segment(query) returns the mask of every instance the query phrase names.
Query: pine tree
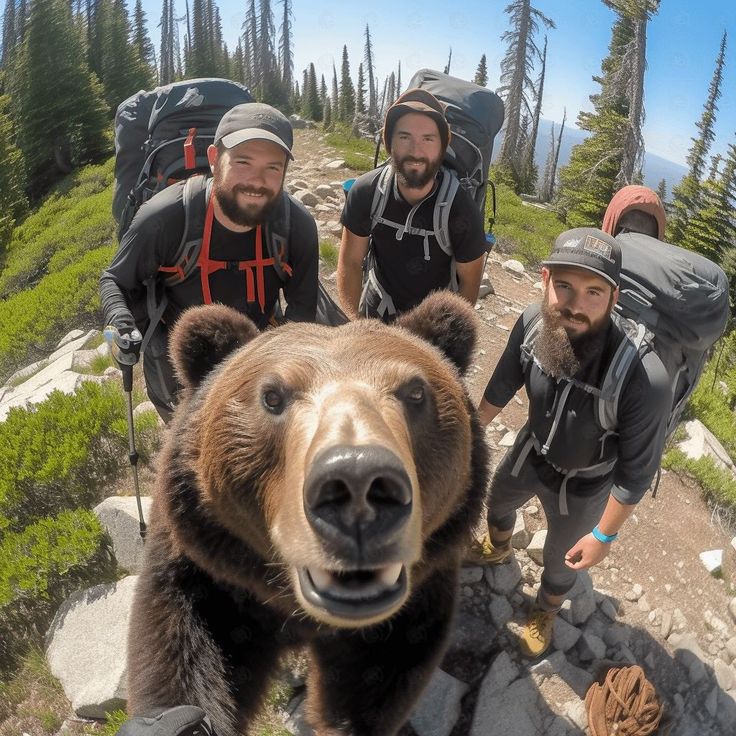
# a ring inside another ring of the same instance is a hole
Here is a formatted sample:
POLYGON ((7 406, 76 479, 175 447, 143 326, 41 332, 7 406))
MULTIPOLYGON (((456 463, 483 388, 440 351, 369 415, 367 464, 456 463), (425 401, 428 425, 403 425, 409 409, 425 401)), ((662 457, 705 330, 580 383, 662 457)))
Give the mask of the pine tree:
POLYGON ((16 23, 16 0, 6 0, 5 10, 3 18, 2 43, 2 47, 0 55, 0 67, 7 67, 9 61, 13 50, 18 42, 18 37, 16 23))
POLYGON ((668 225, 668 239, 675 243, 681 243, 684 237, 684 231, 693 214, 700 206, 700 187, 705 169, 707 155, 715 137, 714 128, 717 109, 717 102, 720 97, 726 48, 727 36, 724 30, 721 41, 714 72, 709 87, 708 95, 701 118, 696 125, 700 132, 699 137, 691 139, 693 143, 686 160, 688 171, 681 181, 673 188, 672 197, 671 214, 668 225))
POLYGON ((316 79, 316 74, 314 64, 310 63, 306 74, 302 97, 302 115, 307 119, 317 121, 322 121, 322 111, 316 79))
POLYGON ((339 119, 339 95, 337 75, 334 60, 333 61, 333 75, 331 89, 331 102, 334 119, 339 119))
POLYGON ((353 118, 355 110, 355 93, 352 81, 350 75, 350 71, 347 48, 345 44, 343 47, 339 99, 339 119, 343 122, 351 122, 353 118))
POLYGON ((641 178, 641 161, 643 154, 641 127, 643 116, 642 91, 643 60, 645 56, 646 25, 650 17, 658 11, 659 0, 603 0, 616 14, 608 55, 602 62, 602 76, 593 78, 601 87, 601 92, 590 97, 595 111, 578 113, 578 127, 592 133, 585 141, 573 148, 568 165, 561 170, 560 212, 569 226, 598 226, 613 193, 625 183, 634 183, 641 178))
POLYGON ((363 64, 360 62, 358 69, 358 73, 356 89, 356 114, 364 114, 366 110, 365 103, 365 85, 363 68, 363 64))
POLYGON ((282 0, 283 10, 279 49, 279 65, 281 74, 281 78, 286 89, 290 89, 293 82, 293 70, 294 64, 292 44, 292 21, 291 0, 282 0))
POLYGON ((176 73, 174 48, 175 44, 174 40, 176 34, 174 16, 174 0, 163 0, 161 19, 160 24, 161 28, 160 47, 160 59, 159 80, 162 85, 169 84, 174 81, 176 73))
POLYGON ((664 205, 667 199, 667 185, 666 181, 663 177, 659 182, 657 188, 657 194, 660 200, 664 205))
POLYGON ((112 114, 121 101, 142 88, 146 89, 153 86, 153 70, 141 60, 136 44, 130 42, 131 28, 123 0, 99 0, 95 33, 99 38, 99 57, 100 67, 98 75, 103 85, 105 99, 112 114))
POLYGON ((475 75, 473 82, 481 86, 486 86, 488 81, 487 62, 486 58, 486 54, 483 54, 478 65, 475 75))
POLYGON ((539 197, 542 202, 550 202, 550 195, 549 193, 552 188, 552 169, 555 156, 555 146, 556 142, 555 133, 555 124, 552 123, 550 135, 550 142, 545 164, 542 180, 539 184, 538 191, 539 197))
POLYGON ((12 123, 8 113, 10 98, 3 94, 0 98, 0 255, 8 244, 14 226, 26 213, 27 203, 23 186, 25 176, 23 158, 21 152, 16 146, 14 140, 12 123))
POLYGON ((531 128, 528 139, 522 149, 523 153, 523 161, 521 169, 522 174, 521 187, 523 191, 532 192, 536 186, 538 174, 535 158, 536 142, 541 114, 546 68, 547 38, 546 35, 541 60, 541 70, 535 91, 536 101, 532 119, 531 128))
POLYGON ((386 109, 392 105, 395 100, 396 96, 396 84, 395 75, 392 71, 387 80, 387 87, 385 105, 386 109))
POLYGON ((401 61, 399 59, 398 64, 396 84, 396 90, 397 96, 400 96, 402 92, 401 66, 401 61))
POLYGON ((452 48, 450 47, 449 51, 448 60, 446 65, 444 68, 444 74, 450 74, 451 65, 452 57, 452 48))
POLYGON ((365 34, 364 61, 365 67, 364 71, 367 75, 368 87, 368 115, 372 117, 376 117, 378 112, 377 105, 377 93, 375 77, 375 67, 372 42, 368 25, 366 23, 365 34))
POLYGON ((133 41, 138 53, 140 60, 150 68, 155 70, 155 50, 147 31, 146 24, 146 15, 143 9, 142 0, 136 0, 135 6, 133 26, 133 41))
POLYGON ((88 68, 81 29, 74 25, 67 0, 33 0, 23 44, 18 48, 11 80, 12 113, 17 134, 17 143, 23 154, 27 169, 35 189, 45 186, 57 171, 68 172, 76 165, 97 158, 104 149, 108 125, 102 88, 88 68))
POLYGON ((244 63, 243 42, 242 37, 238 37, 238 42, 232 59, 233 77, 237 82, 245 83, 245 70, 244 63))
POLYGON ((708 177, 701 186, 699 197, 700 206, 695 210, 685 226, 682 240, 677 244, 701 254, 717 263, 721 262, 724 249, 736 242, 736 222, 734 218, 736 199, 736 145, 731 144, 721 172, 716 164, 722 160, 720 156, 715 159, 716 163, 712 168, 708 177))
POLYGON ((509 15, 511 28, 502 35, 501 40, 507 44, 507 49, 501 64, 500 86, 497 91, 504 98, 506 119, 504 137, 499 157, 499 166, 508 171, 515 184, 516 190, 520 189, 524 175, 523 168, 524 163, 523 150, 520 140, 522 133, 521 123, 525 114, 531 115, 530 97, 533 93, 534 87, 530 75, 536 61, 541 55, 535 41, 540 21, 546 28, 556 28, 553 21, 531 6, 530 0, 515 0, 506 7, 505 12, 509 15))
POLYGON ((258 19, 256 11, 255 0, 250 0, 243 25, 244 37, 245 67, 250 73, 245 82, 254 94, 261 81, 261 70, 259 62, 258 47, 258 19))
POLYGON ((324 104, 323 113, 323 128, 328 131, 332 130, 333 126, 332 119, 332 106, 330 100, 326 99, 324 104))

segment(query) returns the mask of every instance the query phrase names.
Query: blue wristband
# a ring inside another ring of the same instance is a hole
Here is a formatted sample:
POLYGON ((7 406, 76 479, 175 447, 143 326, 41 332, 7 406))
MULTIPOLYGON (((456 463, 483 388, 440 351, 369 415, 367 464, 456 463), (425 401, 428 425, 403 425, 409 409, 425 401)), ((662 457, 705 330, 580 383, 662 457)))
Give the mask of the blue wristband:
POLYGON ((593 536, 599 541, 603 543, 610 543, 616 540, 618 536, 618 532, 611 535, 604 534, 596 524, 592 531, 593 536))

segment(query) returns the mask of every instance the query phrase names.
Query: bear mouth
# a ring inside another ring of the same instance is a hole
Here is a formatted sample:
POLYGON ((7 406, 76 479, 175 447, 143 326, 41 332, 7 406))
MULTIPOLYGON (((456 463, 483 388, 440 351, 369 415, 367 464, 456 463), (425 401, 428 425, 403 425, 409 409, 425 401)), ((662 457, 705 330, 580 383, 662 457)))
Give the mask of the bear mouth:
POLYGON ((302 568, 297 572, 302 594, 309 603, 325 611, 331 615, 345 619, 363 619, 382 615, 390 611, 403 601, 408 591, 408 576, 405 566, 398 562, 381 568, 346 571, 333 571, 317 568, 302 568))

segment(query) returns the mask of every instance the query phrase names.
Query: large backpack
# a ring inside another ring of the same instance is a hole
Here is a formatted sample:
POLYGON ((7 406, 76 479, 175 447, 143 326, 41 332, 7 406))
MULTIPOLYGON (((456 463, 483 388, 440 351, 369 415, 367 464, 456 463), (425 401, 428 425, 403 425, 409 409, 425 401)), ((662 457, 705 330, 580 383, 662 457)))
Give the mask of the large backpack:
MULTIPOLYGON (((453 254, 449 231, 449 217, 455 195, 460 187, 469 192, 484 218, 488 185, 491 185, 493 207, 486 236, 486 246, 489 253, 495 241, 492 232, 495 216, 495 189, 488 178, 494 139, 504 122, 504 106, 500 97, 485 87, 432 70, 422 68, 411 79, 407 88, 424 88, 445 104, 445 115, 451 131, 451 138, 443 160, 442 174, 433 215, 433 229, 429 231, 386 220, 383 215, 391 193, 392 168, 386 164, 376 180, 370 211, 371 231, 380 223, 426 239, 433 236, 442 250, 452 258, 453 254)), ((391 314, 395 312, 392 299, 378 282, 371 252, 365 270, 364 299, 369 291, 380 294, 381 306, 391 314)), ((451 267, 449 289, 457 290, 457 278, 454 258, 451 267)))
POLYGON ((223 115, 235 105, 255 101, 247 88, 240 84, 226 79, 211 78, 186 80, 155 88, 151 91, 141 91, 122 102, 118 107, 115 118, 115 186, 113 198, 113 214, 119 226, 118 237, 122 237, 141 204, 169 185, 197 173, 208 173, 207 147, 213 143, 216 128, 223 115))
MULTIPOLYGON (((616 433, 618 425, 617 413, 622 390, 634 358, 650 350, 656 352, 670 377, 673 398, 666 429, 667 438, 675 430, 686 403, 696 386, 713 345, 723 335, 729 315, 728 279, 721 268, 701 255, 638 233, 626 233, 616 236, 622 251, 620 291, 614 317, 623 329, 623 336, 615 352, 599 389, 583 387, 595 396, 595 415, 600 428, 607 434, 616 433)), ((541 326, 541 317, 534 317, 525 327, 522 349, 522 366, 528 365, 535 337, 541 326)))

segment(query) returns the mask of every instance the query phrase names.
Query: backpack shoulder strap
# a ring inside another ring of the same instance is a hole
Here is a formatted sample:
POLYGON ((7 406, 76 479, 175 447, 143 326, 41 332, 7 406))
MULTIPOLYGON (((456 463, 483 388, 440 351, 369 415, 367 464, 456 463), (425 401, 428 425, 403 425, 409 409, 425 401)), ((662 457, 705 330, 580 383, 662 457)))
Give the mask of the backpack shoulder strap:
POLYGON ((390 165, 385 164, 382 171, 376 178, 370 212, 371 224, 371 230, 372 232, 378 221, 382 216, 388 201, 392 179, 392 169, 390 165))
POLYGON ((283 190, 280 202, 266 222, 264 227, 265 237, 269 255, 273 260, 274 267, 280 279, 284 282, 293 275, 289 262, 289 245, 291 218, 291 202, 290 195, 283 190))
POLYGON ((184 211, 184 230, 171 266, 160 267, 160 271, 169 275, 165 277, 164 282, 166 286, 173 286, 187 279, 196 267, 202 243, 207 206, 212 186, 212 179, 201 175, 194 175, 185 181, 182 197, 182 203, 184 211))
POLYGON ((442 167, 442 177, 436 199, 433 216, 433 231, 438 244, 447 255, 452 257, 453 253, 449 230, 449 218, 452 205, 459 186, 459 181, 456 175, 447 168, 442 167))
POLYGON ((524 331, 520 355, 522 370, 526 371, 533 359, 532 349, 535 341, 542 327, 542 318, 541 311, 538 311, 527 319, 526 311, 523 316, 524 322, 524 331))
POLYGON ((211 179, 200 175, 196 175, 187 179, 184 185, 182 200, 184 212, 184 230, 171 266, 160 267, 159 271, 166 275, 162 278, 158 273, 144 282, 146 289, 146 303, 148 323, 141 345, 141 352, 144 353, 159 323, 168 304, 165 288, 158 288, 161 281, 165 287, 175 285, 185 280, 196 267, 202 242, 207 203, 211 189, 211 179))
POLYGON ((609 364, 601 386, 600 394, 597 398, 596 415, 600 427, 607 433, 612 433, 616 431, 618 424, 618 407, 623 387, 630 368, 635 358, 639 353, 645 341, 647 330, 644 325, 621 319, 614 315, 614 321, 621 329, 622 335, 612 359, 609 364))

